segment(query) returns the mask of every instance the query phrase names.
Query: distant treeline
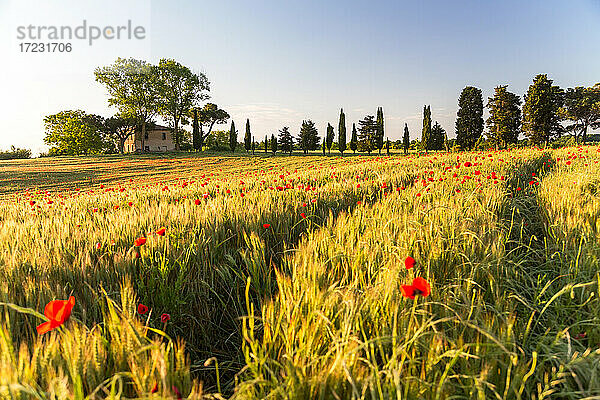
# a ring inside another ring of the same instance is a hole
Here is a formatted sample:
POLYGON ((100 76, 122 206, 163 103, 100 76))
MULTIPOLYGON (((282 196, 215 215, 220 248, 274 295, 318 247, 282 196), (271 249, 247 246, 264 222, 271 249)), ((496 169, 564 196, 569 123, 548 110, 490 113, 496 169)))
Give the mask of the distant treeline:
POLYGON ((27 149, 16 148, 15 146, 11 146, 11 149, 6 151, 0 151, 0 160, 22 159, 26 159, 31 158, 31 150, 27 149))
POLYGON ((213 131, 213 126, 227 123, 231 116, 213 103, 200 104, 208 98, 209 84, 205 74, 192 72, 189 68, 173 60, 163 58, 156 66, 141 60, 119 58, 110 66, 97 68, 95 72, 96 80, 105 86, 109 94, 108 104, 118 109, 117 115, 107 118, 77 110, 67 110, 44 118, 46 133, 44 141, 50 146, 49 155, 97 154, 123 152, 125 140, 134 135, 144 150, 145 132, 152 127, 158 116, 166 121, 171 130, 176 151, 235 151, 239 146, 252 153, 258 150, 275 153, 290 153, 296 150, 304 152, 319 150, 328 155, 332 149, 341 153, 347 151, 373 153, 393 149, 427 151, 443 150, 450 151, 470 150, 476 148, 506 148, 511 146, 560 144, 569 142, 563 137, 571 136, 570 142, 576 144, 588 141, 588 130, 600 128, 600 83, 590 87, 576 87, 563 90, 544 74, 536 75, 523 98, 509 91, 506 85, 495 87, 493 96, 484 104, 482 90, 472 86, 465 87, 460 94, 455 129, 456 139, 448 139, 445 129, 437 122, 432 120, 431 105, 424 106, 420 139, 411 141, 408 125, 404 125, 400 140, 391 142, 385 133, 383 107, 378 107, 375 115, 369 115, 352 124, 349 133, 343 108, 340 113, 336 129, 328 122, 322 137, 312 120, 304 120, 296 137, 286 125, 276 133, 262 134, 256 139, 251 131, 250 120, 246 119, 243 143, 238 142, 238 133, 232 120, 230 130, 213 131), (488 108, 489 118, 483 119, 484 107, 488 108), (190 125, 191 130, 182 129, 190 125))

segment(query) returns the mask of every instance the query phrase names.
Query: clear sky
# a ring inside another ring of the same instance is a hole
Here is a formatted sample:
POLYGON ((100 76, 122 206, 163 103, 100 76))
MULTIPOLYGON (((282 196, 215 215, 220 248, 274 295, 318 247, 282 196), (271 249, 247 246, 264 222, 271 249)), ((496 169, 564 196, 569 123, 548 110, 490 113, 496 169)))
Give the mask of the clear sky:
POLYGON ((535 74, 545 73, 563 88, 600 82, 600 0, 542 1, 351 1, 258 1, 153 1, 131 0, 80 1, 0 0, 0 123, 0 148, 5 149, 13 145, 44 151, 43 116, 67 109, 81 109, 106 116, 112 115, 115 110, 108 107, 106 92, 93 78, 93 67, 112 63, 116 57, 138 57, 155 63, 162 57, 173 58, 197 71, 205 72, 211 83, 211 100, 229 112, 240 130, 249 117, 256 140, 287 126, 297 135, 302 119, 313 119, 322 135, 328 122, 337 127, 340 106, 344 108, 348 125, 383 106, 389 139, 399 139, 404 122, 408 123, 412 138, 420 137, 422 105, 430 104, 433 116, 453 138, 458 95, 465 85, 482 88, 485 102, 497 85, 508 84, 511 91, 523 95, 535 74), (105 26, 126 24, 128 19, 146 30, 145 40, 98 40, 90 47, 86 41, 74 40, 72 53, 20 53, 17 27, 31 25, 80 26, 84 18, 91 25, 105 26))

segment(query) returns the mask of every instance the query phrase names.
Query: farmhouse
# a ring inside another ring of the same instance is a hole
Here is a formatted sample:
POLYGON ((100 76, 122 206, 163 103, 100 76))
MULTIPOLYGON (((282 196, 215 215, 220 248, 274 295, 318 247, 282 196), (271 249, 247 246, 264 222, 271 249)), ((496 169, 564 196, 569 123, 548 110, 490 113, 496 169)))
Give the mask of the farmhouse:
POLYGON ((126 140, 124 146, 124 152, 127 153, 142 152, 142 148, 146 152, 165 152, 174 150, 175 146, 170 128, 159 125, 153 125, 152 128, 147 129, 144 137, 142 138, 141 132, 137 132, 126 140))

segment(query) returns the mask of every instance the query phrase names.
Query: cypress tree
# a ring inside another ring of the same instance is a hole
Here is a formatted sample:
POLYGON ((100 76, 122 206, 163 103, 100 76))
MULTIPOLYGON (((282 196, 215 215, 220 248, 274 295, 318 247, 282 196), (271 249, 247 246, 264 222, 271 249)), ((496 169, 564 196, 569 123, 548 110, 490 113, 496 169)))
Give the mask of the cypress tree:
POLYGON ((256 154, 255 153, 255 140, 253 136, 252 138, 252 155, 256 154))
POLYGON ((389 137, 386 141, 386 152, 389 157, 390 154, 390 144, 389 137))
POLYGON ((322 150, 324 156, 326 153, 326 138, 324 138, 323 141, 322 146, 322 150))
POLYGON ((522 129, 525 135, 531 142, 538 145, 541 144, 547 145, 552 138, 558 137, 562 134, 563 130, 560 119, 559 112, 564 100, 564 92, 557 86, 552 85, 553 81, 547 78, 546 74, 540 74, 535 77, 532 85, 529 86, 523 107, 522 125, 522 129))
POLYGON ((423 122, 422 135, 421 146, 426 153, 428 149, 429 151, 431 132, 432 128, 431 121, 431 111, 430 106, 424 106, 423 117, 423 122))
POLYGON ((268 153, 268 142, 267 135, 265 135, 265 142, 264 140, 265 146, 265 153, 268 153))
POLYGON ((193 142, 193 148, 196 150, 201 150, 200 147, 200 136, 199 125, 197 109, 195 107, 193 110, 193 130, 192 134, 193 142))
POLYGON ((328 122, 326 137, 326 143, 328 151, 329 155, 331 150, 331 149, 334 139, 334 128, 328 122))
POLYGON ((481 89, 470 86, 468 86, 463 89, 459 98, 459 109, 457 113, 456 128, 457 144, 463 149, 472 149, 480 138, 483 131, 483 101, 481 89))
POLYGON ((507 91, 507 86, 497 86, 495 90, 493 97, 488 98, 487 107, 490 115, 486 122, 488 129, 488 138, 497 146, 501 146, 505 149, 508 143, 517 143, 521 122, 521 98, 515 94, 507 91))
POLYGON ((277 138, 275 135, 272 135, 271 142, 271 149, 273 154, 275 154, 276 153, 278 149, 278 145, 277 138))
POLYGON ((352 135, 350 143, 350 147, 353 152, 356 153, 358 141, 357 131, 356 128, 355 123, 353 123, 352 130, 352 135))
POLYGON ((247 152, 251 149, 251 136, 249 119, 247 119, 246 126, 245 139, 244 137, 245 148, 247 152))
POLYGON ((383 147, 384 141, 384 122, 383 111, 380 106, 377 110, 376 124, 375 135, 375 140, 374 142, 380 154, 383 147))
POLYGON ((232 119, 231 126, 229 136, 229 145, 232 152, 235 152, 235 149, 237 145, 237 131, 236 131, 234 122, 232 119))
POLYGON ((403 139, 404 154, 408 154, 408 150, 410 145, 410 139, 409 130, 407 124, 405 123, 403 139))
POLYGON ((346 149, 346 132, 345 115, 342 108, 341 108, 340 115, 338 131, 338 146, 339 150, 343 157, 343 153, 346 149))

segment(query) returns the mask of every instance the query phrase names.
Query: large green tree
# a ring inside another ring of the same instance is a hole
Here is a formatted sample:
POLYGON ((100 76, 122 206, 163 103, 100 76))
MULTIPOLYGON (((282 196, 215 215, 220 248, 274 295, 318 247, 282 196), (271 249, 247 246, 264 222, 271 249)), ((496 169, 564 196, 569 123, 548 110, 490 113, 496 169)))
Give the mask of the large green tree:
POLYGON ((246 129, 245 133, 244 142, 245 149, 247 152, 251 150, 252 146, 252 140, 250 128, 250 124, 249 119, 247 119, 246 124, 246 129))
POLYGON ((329 122, 327 127, 326 134, 326 143, 328 151, 329 155, 333 144, 334 140, 334 129, 329 122))
POLYGON ((521 98, 517 95, 508 91, 506 85, 496 87, 493 96, 488 99, 487 107, 489 111, 489 116, 486 122, 488 129, 488 139, 497 146, 505 148, 508 144, 517 143, 520 130, 521 120, 521 98))
POLYGON ((187 124, 185 118, 189 115, 192 109, 199 101, 207 99, 209 96, 204 92, 210 90, 208 80, 204 74, 195 74, 187 67, 171 59, 160 59, 157 70, 158 74, 157 85, 158 85, 159 107, 160 114, 169 124, 172 130, 175 146, 175 150, 180 150, 181 141, 179 129, 180 124, 187 124))
POLYGON ((380 106, 377 110, 376 118, 375 137, 374 143, 380 154, 384 144, 384 122, 383 111, 380 106))
POLYGON ((403 143, 404 153, 407 154, 410 146, 410 136, 408 127, 406 123, 405 124, 403 138, 403 143))
POLYGON ((229 146, 231 151, 234 152, 237 145, 237 131, 235 127, 234 121, 232 119, 229 134, 229 146))
POLYGON ((215 124, 225 124, 230 117, 230 116, 225 110, 221 109, 214 103, 207 103, 201 108, 193 109, 197 111, 200 128, 199 133, 199 145, 201 150, 205 140, 211 133, 215 124), (205 127, 207 129, 206 134, 204 131, 205 127))
POLYGON ((144 144, 147 126, 160 111, 160 98, 158 78, 158 67, 144 61, 131 58, 127 59, 118 58, 113 64, 105 67, 97 67, 94 73, 96 81, 104 85, 109 94, 108 105, 117 107, 121 116, 135 118, 139 128, 142 151, 146 150, 144 144))
POLYGON ((135 132, 137 125, 135 118, 131 117, 125 117, 118 115, 108 118, 104 122, 104 130, 106 134, 117 142, 118 151, 122 154, 124 153, 124 144, 127 139, 135 134, 135 132))
POLYGON ((422 149, 426 151, 430 150, 430 140, 432 131, 432 127, 431 110, 430 106, 424 106, 423 117, 422 137, 421 142, 422 149))
POLYGON ((346 149, 346 130, 345 115, 343 111, 343 109, 341 109, 340 114, 338 130, 338 148, 343 157, 343 153, 346 149))
POLYGON ((352 130, 352 134, 350 144, 350 148, 355 154, 358 147, 358 137, 356 128, 355 123, 353 123, 352 130))
POLYGON ((431 130, 431 135, 429 141, 429 150, 442 150, 445 148, 446 140, 446 132, 440 124, 436 121, 433 126, 431 130))
POLYGON ((109 151, 113 148, 105 133, 104 119, 100 116, 86 113, 80 110, 68 110, 44 117, 45 134, 44 141, 50 148, 49 153, 53 155, 80 155, 97 154, 109 151))
POLYGON ((376 147, 375 139, 377 130, 375 118, 371 115, 367 115, 366 117, 359 121, 358 136, 358 147, 359 151, 365 151, 370 154, 376 147))
POLYGON ((288 127, 283 127, 279 132, 279 137, 278 144, 282 151, 285 152, 289 153, 291 155, 293 150, 294 140, 294 139, 288 127))
POLYGON ((571 133, 578 144, 581 138, 585 144, 587 137, 587 132, 590 127, 595 128, 600 127, 600 82, 595 85, 587 88, 583 87, 568 88, 565 93, 564 100, 564 104, 560 112, 560 116, 571 123, 565 127, 566 131, 571 133))
POLYGON ((456 127, 457 144, 464 149, 472 149, 475 145, 481 136, 483 131, 483 101, 481 89, 467 85, 461 92, 458 103, 459 107, 457 114, 456 127))
POLYGON ((278 144, 277 137, 274 135, 272 135, 271 140, 271 150, 274 155, 277 152, 278 148, 278 144))
POLYGON ((310 120, 302 121, 299 137, 299 147, 303 150, 305 154, 312 150, 318 150, 319 146, 319 140, 317 128, 316 128, 314 123, 310 120))
POLYGON ((522 130, 525 136, 533 143, 537 145, 547 145, 549 141, 562 135, 563 129, 559 112, 563 104, 564 96, 564 92, 560 87, 552 85, 553 81, 549 79, 546 74, 539 74, 534 79, 532 85, 529 86, 525 99, 523 107, 522 124, 522 130))

